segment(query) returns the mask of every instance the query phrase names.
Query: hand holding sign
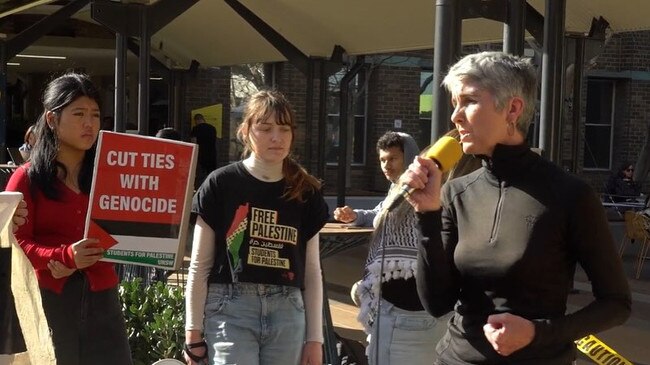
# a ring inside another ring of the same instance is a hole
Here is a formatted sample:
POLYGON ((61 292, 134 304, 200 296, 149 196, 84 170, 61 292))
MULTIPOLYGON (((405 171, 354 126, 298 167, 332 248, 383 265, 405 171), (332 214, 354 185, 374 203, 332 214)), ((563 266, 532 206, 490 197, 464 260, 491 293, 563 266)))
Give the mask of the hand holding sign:
POLYGON ((75 261, 75 265, 78 269, 82 269, 91 266, 103 257, 104 249, 99 246, 99 240, 91 238, 86 238, 88 239, 83 239, 71 245, 71 250, 75 261))

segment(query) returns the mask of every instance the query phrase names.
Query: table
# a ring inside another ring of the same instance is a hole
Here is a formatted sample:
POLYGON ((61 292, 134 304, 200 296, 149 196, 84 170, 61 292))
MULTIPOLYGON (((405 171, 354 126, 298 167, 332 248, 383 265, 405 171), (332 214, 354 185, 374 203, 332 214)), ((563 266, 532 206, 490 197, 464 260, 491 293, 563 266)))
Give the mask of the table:
POLYGON ((320 251, 321 259, 326 258, 346 250, 366 243, 370 236, 374 230, 372 227, 359 227, 338 223, 328 223, 319 231, 320 241, 320 251))
MULTIPOLYGON (((374 230, 370 227, 357 227, 345 224, 337 223, 328 223, 319 231, 320 243, 320 252, 321 260, 339 253, 346 250, 366 243, 374 230)), ((338 358, 338 354, 336 345, 337 341, 334 332, 330 309, 325 285, 323 285, 323 316, 324 338, 324 346, 325 364, 340 365, 338 358)))
POLYGON ((626 208, 630 209, 639 210, 643 209, 645 206, 645 202, 631 201, 629 202, 602 202, 603 207, 608 208, 626 208))

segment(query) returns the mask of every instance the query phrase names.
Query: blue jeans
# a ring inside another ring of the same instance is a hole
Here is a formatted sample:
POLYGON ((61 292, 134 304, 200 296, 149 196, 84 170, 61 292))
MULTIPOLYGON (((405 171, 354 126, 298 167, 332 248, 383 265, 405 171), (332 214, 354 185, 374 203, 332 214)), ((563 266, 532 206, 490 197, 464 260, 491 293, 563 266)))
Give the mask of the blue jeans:
POLYGON ((381 298, 379 318, 374 321, 371 329, 372 333, 368 338, 369 345, 366 349, 370 365, 399 365, 403 364, 416 365, 431 365, 435 358, 435 346, 446 330, 447 324, 443 319, 437 320, 425 311, 409 311, 401 309, 381 298), (378 356, 376 357, 377 346, 379 347, 378 356), (379 333, 376 332, 379 326, 379 333))
POLYGON ((299 364, 305 337, 305 311, 301 292, 299 288, 273 285, 242 283, 233 284, 209 284, 205 310, 204 336, 208 345, 209 365, 286 365, 299 364))

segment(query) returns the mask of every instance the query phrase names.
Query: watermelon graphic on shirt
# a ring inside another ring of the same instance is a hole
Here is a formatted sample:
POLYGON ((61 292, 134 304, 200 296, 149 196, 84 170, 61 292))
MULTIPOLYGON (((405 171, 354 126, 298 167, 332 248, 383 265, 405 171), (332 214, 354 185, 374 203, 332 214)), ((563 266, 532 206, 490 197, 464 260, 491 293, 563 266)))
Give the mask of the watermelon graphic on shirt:
POLYGON ((230 261, 231 272, 234 283, 238 280, 236 274, 242 270, 241 264, 240 251, 249 220, 247 218, 249 210, 249 204, 247 203, 238 207, 232 222, 226 234, 226 239, 228 254, 230 261))

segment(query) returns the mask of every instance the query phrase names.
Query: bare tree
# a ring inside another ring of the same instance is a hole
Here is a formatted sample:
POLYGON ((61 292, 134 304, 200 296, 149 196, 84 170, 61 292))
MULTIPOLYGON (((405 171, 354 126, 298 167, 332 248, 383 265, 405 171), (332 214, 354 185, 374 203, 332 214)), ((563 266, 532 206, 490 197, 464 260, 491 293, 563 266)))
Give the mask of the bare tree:
POLYGON ((243 103, 253 94, 264 86, 264 63, 254 63, 252 64, 246 64, 231 66, 231 104, 233 108, 239 106, 243 103))

